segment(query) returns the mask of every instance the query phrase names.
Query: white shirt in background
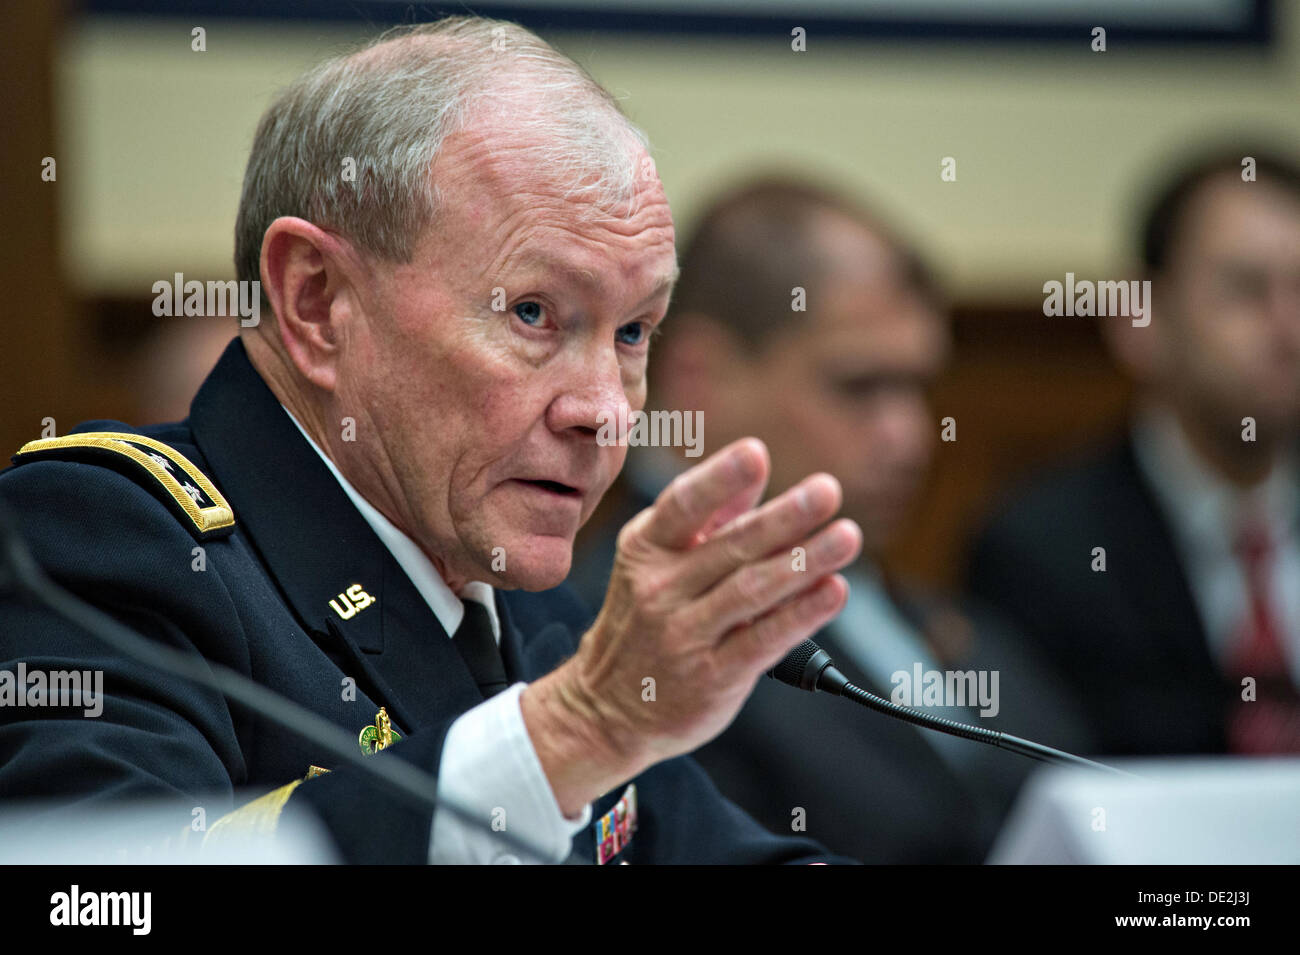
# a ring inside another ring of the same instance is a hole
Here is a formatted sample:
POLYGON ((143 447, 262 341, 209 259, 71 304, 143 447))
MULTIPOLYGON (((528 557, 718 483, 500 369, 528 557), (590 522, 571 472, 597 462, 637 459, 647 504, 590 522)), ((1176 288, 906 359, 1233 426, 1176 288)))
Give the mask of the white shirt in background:
POLYGON ((1242 517, 1249 513, 1266 525, 1275 546, 1268 586, 1272 607, 1284 631, 1280 636, 1293 680, 1300 685, 1300 536, 1297 532, 1297 492, 1300 482, 1294 459, 1283 457, 1263 482, 1245 492, 1208 469, 1190 445, 1177 419, 1168 410, 1150 405, 1140 410, 1133 424, 1134 445, 1138 464, 1154 491, 1161 510, 1171 526, 1173 539, 1214 658, 1224 663, 1249 609, 1249 597, 1245 572, 1233 548, 1242 517))

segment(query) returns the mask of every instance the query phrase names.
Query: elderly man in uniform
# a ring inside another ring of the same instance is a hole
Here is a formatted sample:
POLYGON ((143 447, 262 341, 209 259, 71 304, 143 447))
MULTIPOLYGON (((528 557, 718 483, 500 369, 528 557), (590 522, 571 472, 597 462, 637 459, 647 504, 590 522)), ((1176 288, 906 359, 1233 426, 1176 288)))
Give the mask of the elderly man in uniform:
POLYGON ((671 214, 642 137, 589 75, 527 31, 506 23, 460 17, 405 31, 318 67, 291 86, 263 117, 252 150, 235 230, 238 279, 259 282, 273 318, 243 329, 199 391, 186 421, 143 430, 103 421, 24 446, 0 481, 0 494, 40 562, 57 581, 143 635, 238 670, 352 732, 369 725, 374 760, 406 759, 436 777, 437 795, 481 813, 482 825, 400 801, 370 777, 210 691, 111 654, 87 632, 16 600, 4 602, 0 667, 102 669, 105 699, 101 717, 7 709, 0 713, 0 796, 90 800, 165 794, 239 801, 263 793, 258 811, 307 803, 323 819, 345 859, 359 861, 491 861, 502 853, 488 822, 499 817, 557 862, 573 851, 594 862, 809 861, 822 852, 813 841, 771 835, 719 794, 686 754, 725 728, 765 670, 842 609, 848 590, 836 571, 855 559, 862 536, 851 520, 834 520, 841 492, 833 477, 817 473, 759 507, 770 465, 762 443, 742 438, 681 476, 624 529, 606 601, 594 624, 565 590, 532 596, 565 580, 574 537, 620 469, 626 448, 597 441, 600 420, 642 407, 648 342, 664 315, 677 273, 671 214), (799 546, 808 556, 797 570, 788 555, 799 546))

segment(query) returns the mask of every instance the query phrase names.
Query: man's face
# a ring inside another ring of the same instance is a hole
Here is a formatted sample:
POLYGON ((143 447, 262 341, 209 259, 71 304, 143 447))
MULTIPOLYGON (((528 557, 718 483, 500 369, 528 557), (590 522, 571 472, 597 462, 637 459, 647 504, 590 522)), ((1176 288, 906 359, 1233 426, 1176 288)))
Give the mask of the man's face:
POLYGON ((824 470, 839 478, 844 492, 843 513, 861 525, 867 551, 883 548, 905 516, 927 473, 939 427, 927 404, 926 391, 946 361, 948 342, 945 321, 900 280, 897 260, 888 246, 859 229, 839 235, 832 258, 844 258, 843 277, 809 291, 808 312, 792 317, 791 328, 772 337, 756 358, 738 363, 745 386, 722 385, 739 399, 731 411, 768 444, 772 461, 772 493, 792 485, 809 471, 824 470))
POLYGON ((1206 185, 1189 210, 1187 231, 1174 252, 1166 276, 1153 289, 1154 307, 1152 329, 1136 329, 1133 334, 1154 331, 1160 335, 1156 371, 1159 387, 1203 421, 1230 437, 1241 432, 1243 416, 1255 417, 1260 429, 1282 432, 1300 427, 1300 201, 1265 180, 1247 184, 1232 176, 1206 185))
POLYGON ((364 409, 369 423, 359 423, 350 471, 368 472, 387 514, 428 552, 453 588, 466 578, 535 590, 558 585, 568 573, 574 536, 622 467, 626 448, 597 445, 596 433, 605 416, 643 407, 648 337, 666 310, 676 270, 673 225, 660 182, 652 173, 641 179, 630 219, 583 219, 595 209, 581 200, 567 200, 509 136, 472 129, 451 138, 432 171, 446 201, 445 211, 407 265, 380 270, 365 300, 363 330, 348 355, 338 390, 339 407, 364 409))

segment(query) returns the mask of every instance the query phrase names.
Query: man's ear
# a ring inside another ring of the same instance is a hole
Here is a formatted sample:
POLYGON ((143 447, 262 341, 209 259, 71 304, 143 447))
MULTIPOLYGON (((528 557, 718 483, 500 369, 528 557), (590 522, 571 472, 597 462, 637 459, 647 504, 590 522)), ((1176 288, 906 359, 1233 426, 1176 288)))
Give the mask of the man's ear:
POLYGON ((356 298, 349 294, 351 287, 347 261, 349 256, 345 241, 300 218, 280 216, 269 225, 263 239, 260 264, 264 291, 276 317, 278 330, 286 352, 302 376, 324 390, 333 390, 337 377, 340 342, 344 340, 344 327, 356 298))

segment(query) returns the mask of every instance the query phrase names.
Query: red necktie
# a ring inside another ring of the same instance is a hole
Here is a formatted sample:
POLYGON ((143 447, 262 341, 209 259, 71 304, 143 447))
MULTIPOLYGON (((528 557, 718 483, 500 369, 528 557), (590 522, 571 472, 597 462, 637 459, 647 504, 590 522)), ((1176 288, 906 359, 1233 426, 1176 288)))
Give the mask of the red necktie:
POLYGON ((1272 603, 1269 584, 1275 552, 1274 544, 1266 526, 1258 521, 1244 525, 1236 543, 1236 551, 1246 577, 1248 603, 1246 616, 1236 631, 1226 665, 1227 673, 1235 679, 1235 697, 1230 706, 1227 729, 1229 747, 1232 752, 1257 755, 1300 752, 1300 695, 1292 681, 1282 643, 1283 625, 1272 603), (1241 681, 1248 676, 1255 680, 1255 700, 1241 700, 1244 689, 1241 681))

